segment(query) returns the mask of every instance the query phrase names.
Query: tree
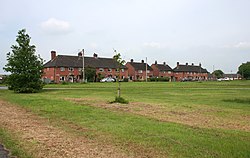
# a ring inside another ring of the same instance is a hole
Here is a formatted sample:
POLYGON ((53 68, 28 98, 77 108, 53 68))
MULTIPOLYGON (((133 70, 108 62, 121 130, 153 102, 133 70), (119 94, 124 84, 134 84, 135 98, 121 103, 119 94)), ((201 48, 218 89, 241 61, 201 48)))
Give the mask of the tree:
POLYGON ((128 101, 127 101, 121 97, 121 90, 120 86, 121 88, 120 78, 120 74, 122 65, 125 63, 125 59, 124 61, 121 57, 121 54, 116 52, 116 50, 113 51, 116 53, 113 57, 113 58, 118 64, 118 77, 116 81, 118 82, 117 97, 116 97, 114 102, 124 103, 128 103, 128 101))
POLYGON ((222 70, 215 70, 212 74, 217 78, 222 78, 224 74, 222 70))
POLYGON ((246 62, 248 63, 243 63, 239 66, 238 70, 238 74, 241 74, 242 76, 243 77, 241 78, 250 79, 250 62, 246 62))
POLYGON ((87 67, 85 69, 85 78, 86 78, 88 82, 92 82, 95 81, 96 71, 96 69, 95 68, 87 67))
POLYGON ((17 45, 13 45, 11 46, 12 52, 7 53, 7 63, 4 68, 4 70, 11 73, 11 74, 8 78, 7 82, 9 89, 19 93, 31 93, 40 91, 42 89, 43 85, 41 78, 43 66, 43 61, 41 57, 35 55, 35 46, 30 44, 31 37, 27 34, 25 29, 23 29, 19 31, 16 39, 17 45))

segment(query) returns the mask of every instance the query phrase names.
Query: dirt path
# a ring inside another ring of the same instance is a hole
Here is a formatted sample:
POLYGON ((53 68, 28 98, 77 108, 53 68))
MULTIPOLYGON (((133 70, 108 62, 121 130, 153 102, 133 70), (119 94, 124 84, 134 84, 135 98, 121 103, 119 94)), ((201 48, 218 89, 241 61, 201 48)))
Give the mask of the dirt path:
POLYGON ((210 128, 214 128, 231 129, 246 131, 250 131, 250 119, 249 115, 241 115, 237 114, 237 110, 233 111, 237 115, 233 115, 232 111, 223 111, 222 109, 214 108, 209 107, 205 105, 195 110, 183 110, 185 109, 177 110, 173 109, 159 105, 155 105, 136 102, 129 103, 128 105, 111 104, 107 103, 102 100, 99 100, 87 98, 66 98, 66 99, 74 102, 80 105, 84 105, 93 106, 101 108, 108 109, 115 111, 121 111, 143 116, 156 119, 156 120, 170 122, 174 122, 191 126, 210 128), (225 112, 232 113, 232 117, 221 117, 215 114, 215 113, 225 112))
POLYGON ((19 139, 23 141, 24 149, 29 153, 35 157, 40 158, 48 157, 59 158, 63 157, 65 158, 70 157, 68 158, 80 157, 91 158, 93 157, 112 158, 133 157, 127 154, 111 145, 107 144, 101 144, 87 138, 82 137, 73 135, 51 125, 47 120, 36 115, 28 111, 17 106, 11 104, 7 102, 0 100, 0 126, 8 130, 13 131, 14 134, 18 136, 19 139))

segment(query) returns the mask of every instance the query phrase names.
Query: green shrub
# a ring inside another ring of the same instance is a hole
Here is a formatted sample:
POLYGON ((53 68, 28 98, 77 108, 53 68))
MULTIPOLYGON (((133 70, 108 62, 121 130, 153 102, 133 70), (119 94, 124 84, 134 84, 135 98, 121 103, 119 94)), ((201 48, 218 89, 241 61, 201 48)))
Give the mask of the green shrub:
POLYGON ((124 82, 128 82, 130 80, 128 78, 124 78, 123 81, 124 82))
POLYGON ((116 97, 115 100, 110 102, 111 103, 115 103, 128 104, 129 102, 123 98, 121 97, 116 97))

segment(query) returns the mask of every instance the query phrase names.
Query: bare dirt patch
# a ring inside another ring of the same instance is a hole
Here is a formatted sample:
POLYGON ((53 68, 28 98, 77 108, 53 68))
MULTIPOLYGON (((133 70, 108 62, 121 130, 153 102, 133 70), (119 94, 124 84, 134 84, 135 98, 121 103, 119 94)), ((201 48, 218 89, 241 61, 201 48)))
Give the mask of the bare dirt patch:
POLYGON ((88 99, 84 98, 66 98, 66 100, 72 101, 78 105, 82 105, 93 106, 101 108, 108 109, 114 111, 118 111, 132 113, 137 115, 146 116, 146 117, 156 119, 160 121, 173 122, 197 127, 214 128, 233 129, 237 130, 250 131, 250 115, 241 115, 237 114, 237 115, 232 114, 233 117, 221 117, 215 114, 223 112, 227 112, 220 109, 212 108, 205 105, 200 108, 196 108, 190 109, 189 107, 183 108, 174 108, 162 105, 157 105, 149 104, 138 102, 132 102, 128 104, 110 104, 102 100, 98 100, 89 98, 88 99))
MULTIPOLYGON (((92 158, 97 157, 108 158, 112 157, 117 158, 134 157, 126 152, 126 153, 111 144, 102 144, 93 140, 83 137, 73 135, 51 125, 49 121, 34 114, 22 108, 16 106, 4 101, 0 100, 0 126, 10 131, 18 137, 23 142, 23 146, 26 151, 35 157, 40 158, 48 157, 59 158, 63 157, 67 158, 82 157, 92 158)), ((142 157, 137 155, 136 157, 142 157)))

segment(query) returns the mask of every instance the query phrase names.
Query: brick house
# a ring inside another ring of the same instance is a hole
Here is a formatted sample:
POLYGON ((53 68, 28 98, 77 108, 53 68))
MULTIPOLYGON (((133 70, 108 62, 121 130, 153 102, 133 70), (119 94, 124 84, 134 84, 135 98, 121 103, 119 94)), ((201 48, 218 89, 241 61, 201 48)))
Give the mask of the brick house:
POLYGON ((134 62, 132 58, 131 61, 126 63, 126 65, 125 65, 128 69, 128 74, 129 80, 134 80, 132 81, 141 80, 145 80, 146 78, 146 65, 147 67, 147 76, 148 78, 153 77, 153 70, 148 64, 143 61, 145 60, 143 60, 140 62, 134 62))
POLYGON ((205 69, 201 67, 201 64, 200 64, 197 66, 192 63, 191 65, 187 65, 189 64, 187 63, 184 65, 180 65, 178 61, 177 64, 177 66, 173 69, 174 75, 174 80, 177 81, 181 81, 198 80, 207 80, 209 72, 205 69))
POLYGON ((168 77, 170 80, 171 81, 173 80, 174 74, 172 69, 168 64, 167 66, 166 62, 163 62, 163 64, 158 64, 156 60, 155 63, 151 65, 151 67, 153 70, 153 76, 156 77, 168 77))
MULTIPOLYGON (((51 60, 44 64, 44 68, 43 71, 44 73, 42 77, 44 80, 53 81, 57 83, 64 81, 69 82, 79 82, 82 78, 82 73, 83 61, 82 52, 78 53, 78 56, 60 55, 56 55, 56 51, 51 51, 51 60)), ((84 67, 86 68, 88 67, 96 69, 96 77, 101 76, 102 78, 107 77, 111 77, 116 78, 119 74, 118 67, 119 69, 119 64, 112 58, 102 58, 98 57, 98 55, 94 53, 92 57, 84 57, 84 67)), ((122 65, 120 73, 121 78, 127 78, 128 76, 128 72, 127 68, 123 65, 122 65)))

